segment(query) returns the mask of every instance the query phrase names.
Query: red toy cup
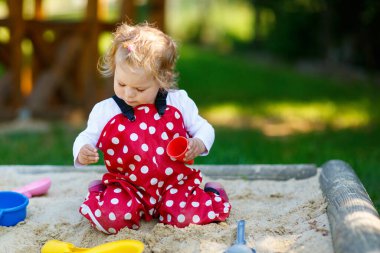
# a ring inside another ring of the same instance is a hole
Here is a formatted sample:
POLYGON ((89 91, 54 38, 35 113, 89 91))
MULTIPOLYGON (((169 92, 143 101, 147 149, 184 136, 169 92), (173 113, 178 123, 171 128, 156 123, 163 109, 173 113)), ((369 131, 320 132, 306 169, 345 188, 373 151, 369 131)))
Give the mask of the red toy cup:
POLYGON ((167 150, 166 148, 167 155, 174 159, 178 161, 185 162, 185 163, 190 165, 194 163, 194 160, 189 161, 185 161, 183 160, 188 149, 188 142, 187 138, 180 136, 170 141, 168 145, 167 146, 167 150))

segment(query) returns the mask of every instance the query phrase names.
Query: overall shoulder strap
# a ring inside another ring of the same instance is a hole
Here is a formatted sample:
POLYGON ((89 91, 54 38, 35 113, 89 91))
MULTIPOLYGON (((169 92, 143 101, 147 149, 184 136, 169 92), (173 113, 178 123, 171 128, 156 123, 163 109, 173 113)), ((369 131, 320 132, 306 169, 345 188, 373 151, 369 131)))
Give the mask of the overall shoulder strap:
POLYGON ((161 116, 164 115, 167 105, 166 99, 168 94, 168 92, 167 91, 162 89, 163 90, 159 90, 159 92, 157 94, 155 101, 155 106, 159 115, 161 116))
POLYGON ((117 104, 121 110, 123 115, 128 118, 131 122, 135 121, 134 111, 132 106, 128 105, 129 104, 125 103, 126 102, 115 95, 112 96, 112 97, 117 104))
MULTIPOLYGON (((123 115, 128 118, 131 122, 135 121, 135 119, 134 110, 132 106, 128 105, 126 102, 115 95, 112 96, 112 97, 121 110, 123 115)), ((165 113, 167 106, 166 100, 168 93, 166 90, 159 90, 155 99, 155 106, 158 113, 161 117, 165 113)))

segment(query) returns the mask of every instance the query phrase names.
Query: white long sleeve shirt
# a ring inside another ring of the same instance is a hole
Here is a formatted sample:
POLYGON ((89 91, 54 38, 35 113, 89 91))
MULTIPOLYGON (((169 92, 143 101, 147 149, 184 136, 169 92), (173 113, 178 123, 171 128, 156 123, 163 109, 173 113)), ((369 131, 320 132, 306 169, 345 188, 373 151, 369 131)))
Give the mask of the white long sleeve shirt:
MULTIPOLYGON (((184 121, 184 125, 187 132, 191 137, 201 139, 207 150, 207 151, 201 155, 207 155, 213 144, 215 137, 214 129, 207 121, 199 115, 197 106, 192 99, 188 97, 187 93, 183 90, 170 90, 166 100, 168 105, 176 107, 182 114, 184 121)), ((95 147, 102 131, 108 121, 116 115, 122 112, 116 103, 111 97, 96 104, 91 111, 87 124, 87 128, 78 135, 74 142, 73 149, 74 163, 75 167, 83 167, 77 160, 78 155, 80 150, 84 145, 89 144, 95 147)))

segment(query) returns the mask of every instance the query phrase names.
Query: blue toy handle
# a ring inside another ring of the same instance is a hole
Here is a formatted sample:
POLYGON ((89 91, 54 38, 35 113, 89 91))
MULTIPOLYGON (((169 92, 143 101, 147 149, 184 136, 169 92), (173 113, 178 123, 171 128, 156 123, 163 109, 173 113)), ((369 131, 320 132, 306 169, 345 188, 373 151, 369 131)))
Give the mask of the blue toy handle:
POLYGON ((245 222, 244 220, 240 220, 238 223, 237 230, 237 237, 236 244, 240 244, 245 245, 246 243, 244 236, 245 234, 245 222))

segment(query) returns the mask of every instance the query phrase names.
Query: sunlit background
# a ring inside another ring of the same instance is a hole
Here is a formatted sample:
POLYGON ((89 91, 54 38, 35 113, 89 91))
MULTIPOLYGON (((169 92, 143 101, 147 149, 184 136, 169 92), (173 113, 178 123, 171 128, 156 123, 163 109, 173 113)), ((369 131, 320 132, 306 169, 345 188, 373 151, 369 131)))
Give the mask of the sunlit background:
POLYGON ((376 0, 346 2, 341 0, 285 0, 275 1, 253 0, 138 0, 132 1, 110 0, 87 1, 83 0, 34 0, 12 1, 0 0, 0 164, 72 164, 71 149, 74 138, 85 125, 89 111, 96 102, 112 95, 111 79, 101 79, 96 69, 97 58, 106 51, 116 24, 125 21, 136 23, 147 21, 152 22, 172 36, 179 45, 180 57, 178 61, 179 86, 187 91, 197 104, 201 113, 216 129, 216 141, 209 156, 196 159, 198 163, 219 164, 264 163, 313 163, 320 165, 331 159, 342 159, 352 164, 379 209, 380 203, 379 179, 380 153, 378 141, 380 137, 380 101, 379 97, 380 73, 380 34, 378 30, 380 7, 376 0))

